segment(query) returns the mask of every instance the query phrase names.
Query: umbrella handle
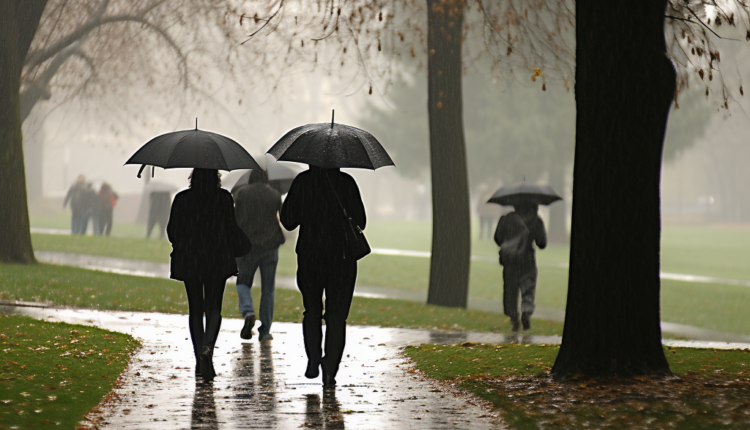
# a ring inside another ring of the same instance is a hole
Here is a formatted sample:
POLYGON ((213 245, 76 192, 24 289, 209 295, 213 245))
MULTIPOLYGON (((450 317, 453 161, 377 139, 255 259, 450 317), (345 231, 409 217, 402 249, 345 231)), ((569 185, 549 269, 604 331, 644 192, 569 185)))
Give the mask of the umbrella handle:
POLYGON ((146 165, 144 163, 140 168, 137 175, 137 178, 141 178, 142 171, 145 169, 146 165))
POLYGON ((334 119, 335 109, 332 109, 332 115, 331 128, 333 128, 334 124, 334 119))

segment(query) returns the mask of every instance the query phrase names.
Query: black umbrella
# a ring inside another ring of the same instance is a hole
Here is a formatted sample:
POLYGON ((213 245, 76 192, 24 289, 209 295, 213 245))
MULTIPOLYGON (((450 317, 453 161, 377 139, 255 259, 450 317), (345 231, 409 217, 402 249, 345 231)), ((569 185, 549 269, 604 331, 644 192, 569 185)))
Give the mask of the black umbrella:
POLYGON ((332 117, 332 123, 318 123, 301 126, 293 129, 276 142, 267 152, 277 160, 299 162, 324 168, 362 168, 374 170, 384 166, 395 165, 390 157, 376 138, 368 132, 358 128, 342 124, 335 124, 332 117))
POLYGON ((153 138, 132 155, 125 164, 142 164, 138 177, 147 164, 167 169, 172 168, 195 168, 225 170, 227 171, 239 169, 256 169, 260 167, 248 152, 239 144, 230 138, 214 133, 197 129, 197 121, 196 128, 192 130, 186 130, 168 133, 153 138))
MULTIPOLYGON (((276 162, 269 162, 266 167, 266 171, 268 175, 268 179, 269 185, 278 191, 282 194, 286 194, 288 192, 292 182, 296 176, 301 171, 299 167, 295 169, 276 162)), ((247 184, 250 176, 251 171, 244 172, 232 187, 232 190, 240 186, 247 184)))
POLYGON ((542 205, 546 205, 562 199, 550 186, 544 185, 538 185, 523 182, 508 186, 504 186, 497 190, 488 201, 488 203, 495 203, 508 206, 515 206, 519 204, 528 203, 542 205))

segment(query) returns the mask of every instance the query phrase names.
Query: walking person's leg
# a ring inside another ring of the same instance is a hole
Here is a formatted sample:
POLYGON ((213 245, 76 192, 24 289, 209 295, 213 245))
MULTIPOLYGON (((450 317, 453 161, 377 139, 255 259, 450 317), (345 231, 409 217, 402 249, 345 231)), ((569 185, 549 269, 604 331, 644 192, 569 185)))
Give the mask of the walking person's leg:
POLYGON ((204 280, 206 324, 206 329, 200 354, 201 364, 201 374, 204 380, 211 381, 215 375, 215 370, 212 361, 213 351, 220 329, 222 320, 221 311, 223 296, 226 280, 218 278, 204 280))
POLYGON ((521 320, 524 330, 530 329, 530 318, 535 309, 535 295, 538 271, 535 264, 523 275, 519 284, 522 301, 521 302, 521 320))
POLYGON ((160 235, 160 239, 164 239, 166 234, 166 228, 168 223, 169 215, 169 207, 167 206, 161 213, 158 220, 160 229, 159 231, 160 235))
POLYGON ((357 274, 357 261, 340 260, 330 265, 330 275, 326 281, 326 297, 324 318, 326 322, 325 345, 325 355, 322 360, 323 378, 324 388, 333 388, 336 384, 335 377, 338 371, 346 341, 346 322, 350 310, 357 274))
POLYGON ((203 344, 204 332, 203 319, 204 309, 203 286, 201 281, 196 280, 184 281, 188 300, 189 310, 189 329, 193 346, 196 363, 196 375, 199 374, 200 369, 199 362, 200 364, 199 356, 201 348, 203 344))
POLYGON ((92 231, 93 235, 101 235, 101 231, 100 228, 101 226, 100 211, 96 210, 97 211, 92 211, 92 231))
POLYGON ((520 330, 520 325, 518 319, 518 298, 519 292, 517 270, 511 266, 504 266, 503 271, 503 299, 504 313, 510 317, 513 332, 520 330))
POLYGON ((252 330, 255 324, 255 313, 253 301, 251 293, 251 288, 255 272, 257 267, 257 263, 251 252, 245 256, 237 258, 238 274, 236 287, 238 296, 239 306, 239 311, 245 322, 244 326, 240 333, 241 339, 252 339, 252 330))
POLYGON ((273 317, 275 298, 275 276, 278 263, 278 248, 265 252, 258 262, 260 267, 261 282, 260 318, 261 324, 259 331, 259 341, 269 340, 272 339, 270 333, 273 317))
POLYGON ((320 262, 316 258, 298 256, 297 284, 302 295, 304 308, 302 325, 305 349, 308 360, 305 376, 311 379, 318 376, 320 363, 322 355, 322 301, 323 289, 320 278, 320 262))
POLYGON ((104 233, 108 236, 110 236, 113 225, 113 210, 114 209, 110 208, 105 211, 105 219, 106 225, 105 223, 104 233))
POLYGON ((156 217, 152 214, 150 213, 147 220, 147 227, 146 238, 150 238, 151 235, 154 227, 156 223, 156 217))

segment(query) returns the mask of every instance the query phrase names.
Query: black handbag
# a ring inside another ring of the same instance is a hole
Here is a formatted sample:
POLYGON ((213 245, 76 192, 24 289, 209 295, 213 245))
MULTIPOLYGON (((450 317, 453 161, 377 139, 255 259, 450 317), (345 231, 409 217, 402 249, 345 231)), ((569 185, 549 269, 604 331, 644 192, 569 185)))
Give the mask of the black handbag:
POLYGON ((348 214, 342 204, 327 174, 326 177, 346 220, 344 230, 346 245, 344 252, 344 256, 345 260, 349 256, 353 256, 356 261, 371 253, 371 248, 362 230, 348 214))

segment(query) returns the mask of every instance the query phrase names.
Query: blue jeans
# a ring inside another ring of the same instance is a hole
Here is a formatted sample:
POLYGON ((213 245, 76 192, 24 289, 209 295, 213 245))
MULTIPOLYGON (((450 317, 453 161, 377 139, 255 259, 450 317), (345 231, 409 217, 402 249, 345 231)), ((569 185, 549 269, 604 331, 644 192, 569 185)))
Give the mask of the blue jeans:
POLYGON ((270 332, 273 316, 275 292, 275 275, 278 262, 278 248, 260 253, 251 252, 243 257, 237 258, 239 273, 237 279, 237 290, 239 301, 239 311, 244 318, 255 314, 251 292, 251 288, 256 270, 260 267, 261 283, 261 298, 259 318, 261 323, 259 330, 259 338, 261 339, 270 332))

